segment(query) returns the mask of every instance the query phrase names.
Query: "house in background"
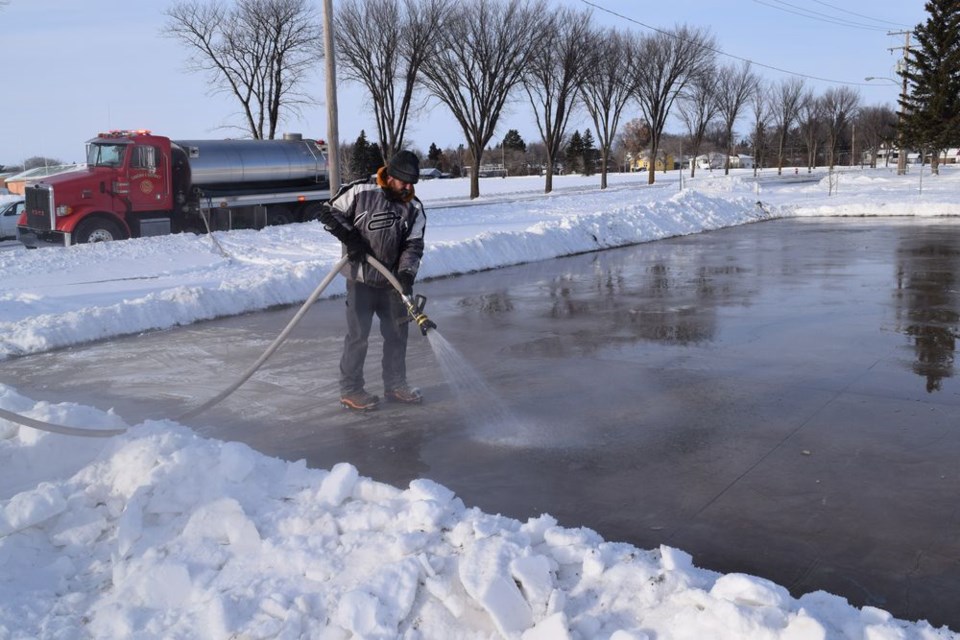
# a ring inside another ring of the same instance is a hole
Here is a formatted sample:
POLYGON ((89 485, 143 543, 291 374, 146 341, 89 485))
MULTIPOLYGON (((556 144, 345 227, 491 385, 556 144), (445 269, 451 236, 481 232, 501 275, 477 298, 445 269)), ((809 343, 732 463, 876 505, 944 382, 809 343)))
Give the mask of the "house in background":
POLYGON ((28 183, 36 181, 46 177, 85 168, 86 165, 69 164, 71 165, 54 165, 43 167, 38 167, 21 172, 6 178, 4 184, 11 194, 23 195, 25 187, 28 183))
MULTIPOLYGON (((503 164, 481 164, 477 175, 481 178, 494 177, 507 177, 507 172, 503 164)), ((473 170, 473 166, 464 166, 464 175, 469 177, 473 170)))
POLYGON ((437 179, 447 177, 450 175, 442 173, 439 168, 422 168, 420 172, 419 176, 421 180, 437 179))
POLYGON ((754 160, 753 156, 742 154, 739 154, 730 156, 730 168, 749 169, 754 169, 754 160))
MULTIPOLYGON (((900 150, 896 147, 882 144, 876 152, 876 166, 896 166, 898 162, 900 150)), ((939 164, 960 164, 960 148, 953 147, 939 151, 939 164)), ((909 165, 916 164, 920 164, 921 161, 919 152, 912 150, 906 150, 906 163, 909 165)), ((872 161, 873 149, 869 149, 863 152, 863 161, 866 165, 872 161)), ((923 162, 928 165, 931 160, 931 154, 925 151, 923 162)))
MULTIPOLYGON (((654 165, 654 170, 660 172, 679 168, 679 165, 672 154, 667 153, 665 154, 660 154, 654 165)), ((632 161, 630 171, 646 171, 650 169, 650 161, 648 153, 642 153, 632 161)))
POLYGON ((719 169, 723 170, 726 156, 723 154, 716 152, 710 152, 710 153, 698 155, 694 160, 698 169, 704 169, 708 170, 719 169))
MULTIPOLYGON (((940 164, 956 164, 960 163, 960 148, 950 148, 940 152, 939 156, 938 156, 940 164)), ((930 162, 929 154, 928 154, 926 162, 930 162)))
MULTIPOLYGON (((699 155, 694 160, 698 169, 706 169, 711 170, 724 169, 726 165, 727 155, 717 152, 710 152, 710 153, 699 155)), ((749 169, 754 168, 754 157, 745 154, 729 155, 730 168, 749 169)))

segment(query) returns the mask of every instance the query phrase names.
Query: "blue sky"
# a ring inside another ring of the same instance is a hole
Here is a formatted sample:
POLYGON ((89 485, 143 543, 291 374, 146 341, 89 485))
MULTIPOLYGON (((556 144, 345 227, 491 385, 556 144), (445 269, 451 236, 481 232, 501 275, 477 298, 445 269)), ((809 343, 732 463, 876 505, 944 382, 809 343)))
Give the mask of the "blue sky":
MULTIPOLYGON (((146 128, 175 139, 238 137, 238 109, 226 95, 210 95, 208 77, 186 70, 187 50, 179 42, 160 36, 164 9, 173 3, 155 0, 11 0, 0 12, 4 35, 0 40, 7 94, 0 122, 0 164, 13 164, 38 154, 69 162, 83 160, 83 143, 102 129, 146 128)), ((924 0, 672 0, 668 2, 644 0, 549 0, 550 4, 593 9, 595 22, 648 32, 648 27, 665 28, 678 24, 709 27, 729 61, 749 58, 766 79, 776 81, 794 73, 820 92, 845 83, 859 90, 863 104, 895 104, 898 87, 891 81, 864 82, 865 76, 894 77, 896 63, 905 38, 887 33, 907 30, 925 19, 924 0)), ((407 138, 423 152, 434 142, 442 148, 462 143, 462 134, 443 106, 428 102, 424 110, 411 120, 407 138)), ((376 128, 363 93, 358 86, 341 83, 338 90, 340 140, 354 141, 363 128, 372 139, 376 128)), ((320 64, 309 90, 318 104, 304 109, 301 117, 285 122, 282 130, 325 139, 327 127, 323 70, 320 64)), ((539 137, 521 91, 500 122, 499 136, 514 128, 530 143, 539 137)), ((591 126, 584 114, 573 125, 581 130, 591 126)))

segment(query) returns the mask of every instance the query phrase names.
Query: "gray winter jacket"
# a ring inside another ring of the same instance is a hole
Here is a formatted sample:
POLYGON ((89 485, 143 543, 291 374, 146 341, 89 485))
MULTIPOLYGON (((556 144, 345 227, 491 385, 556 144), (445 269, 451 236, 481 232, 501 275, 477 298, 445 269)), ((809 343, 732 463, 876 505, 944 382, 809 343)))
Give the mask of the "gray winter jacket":
MULTIPOLYGON (((373 256, 394 273, 407 272, 416 277, 424 251, 424 235, 426 223, 426 216, 422 203, 411 193, 410 197, 404 200, 390 198, 386 189, 384 172, 382 168, 375 177, 366 181, 359 181, 346 185, 325 205, 319 217, 325 229, 344 242, 351 229, 356 228, 369 243, 373 256)), ((343 276, 374 287, 390 287, 390 284, 382 274, 366 262, 361 264, 351 261, 343 268, 343 276)))

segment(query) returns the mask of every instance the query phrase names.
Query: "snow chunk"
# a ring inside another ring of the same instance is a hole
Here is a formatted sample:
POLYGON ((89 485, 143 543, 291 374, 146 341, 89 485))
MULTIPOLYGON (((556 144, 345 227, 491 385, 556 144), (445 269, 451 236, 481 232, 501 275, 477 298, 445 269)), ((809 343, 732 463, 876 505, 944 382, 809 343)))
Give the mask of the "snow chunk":
POLYGON ((343 596, 340 601, 336 613, 336 623, 361 638, 389 640, 398 637, 398 629, 401 622, 409 615, 416 597, 420 576, 420 563, 414 557, 382 567, 376 576, 343 596))
POLYGON ((323 480, 317 493, 317 498, 321 503, 331 506, 339 506, 351 495, 360 473, 351 463, 337 463, 323 480))
POLYGON ((258 454, 248 447, 237 443, 227 443, 223 444, 220 454, 220 470, 227 480, 238 483, 243 481, 255 468, 258 454))
POLYGON ((261 538, 254 523, 246 516, 240 504, 232 498, 224 498, 197 508, 191 515, 184 529, 183 536, 188 539, 197 540, 208 539, 223 545, 231 545, 237 553, 253 553, 259 549, 261 538))
POLYGON ((642 631, 633 631, 617 630, 610 636, 610 640, 650 640, 650 636, 642 631))
POLYGON ((580 528, 574 529, 559 527, 554 527, 544 531, 544 541, 548 545, 553 556, 561 564, 569 564, 582 563, 589 551, 603 542, 602 536, 587 528, 580 528))
POLYGON ((550 598, 554 590, 554 582, 551 570, 551 562, 547 557, 540 555, 515 558, 510 565, 511 573, 520 586, 533 611, 541 614, 546 612, 550 598))
POLYGON ((562 613, 557 613, 546 618, 533 627, 522 634, 522 640, 573 640, 569 631, 567 617, 562 613))
POLYGON ((716 582, 710 592, 714 597, 743 606, 756 607, 772 607, 787 610, 792 599, 788 592, 785 588, 765 579, 736 573, 732 573, 720 577, 716 582))
POLYGON ((127 601, 131 604, 159 610, 178 607, 189 601, 192 590, 192 584, 189 573, 185 566, 177 563, 169 563, 149 566, 128 575, 126 580, 119 585, 123 595, 118 601, 127 601))
POLYGON ((436 502, 443 506, 448 505, 455 497, 455 493, 442 485, 431 480, 422 478, 411 481, 409 491, 410 497, 414 500, 428 500, 436 502))
POLYGON ((520 554, 519 548, 506 542, 500 537, 490 537, 477 540, 467 551, 461 560, 459 571, 461 581, 466 591, 490 616, 499 632, 505 636, 522 632, 533 625, 533 617, 531 609, 510 573, 509 567, 512 560, 520 554))
POLYGON ((660 548, 663 568, 667 571, 671 571, 690 572, 694 569, 691 555, 683 551, 663 545, 660 548))
POLYGON ((22 492, 12 497, 0 510, 0 536, 4 536, 42 523, 60 514, 66 509, 67 503, 58 487, 48 483, 42 483, 35 489, 22 492))

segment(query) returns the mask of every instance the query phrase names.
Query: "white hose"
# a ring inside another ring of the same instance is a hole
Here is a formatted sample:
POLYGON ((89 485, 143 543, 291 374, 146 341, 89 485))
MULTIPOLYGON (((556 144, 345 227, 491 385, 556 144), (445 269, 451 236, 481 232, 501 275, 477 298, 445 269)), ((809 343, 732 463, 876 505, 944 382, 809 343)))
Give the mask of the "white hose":
MULTIPOLYGON (((218 404, 245 383, 275 352, 287 338, 292 330, 301 320, 311 305, 315 302, 341 269, 348 262, 349 257, 345 255, 335 264, 331 270, 302 305, 294 316, 259 358, 244 372, 239 379, 215 396, 198 406, 180 415, 176 420, 178 421, 194 417, 218 404)), ((8 411, 0 409, 0 418, 25 426, 58 434, 88 437, 108 437, 123 434, 128 429, 88 429, 55 424, 37 420, 8 411)), ((365 259, 385 277, 392 286, 403 296, 402 287, 394 275, 380 262, 368 254, 365 259)))
POLYGON ((214 406, 231 394, 249 379, 278 348, 285 341, 289 334, 302 318, 311 305, 315 302, 341 269, 347 262, 349 258, 345 255, 340 259, 307 299, 286 326, 259 358, 248 369, 237 381, 201 405, 182 414, 177 419, 178 421, 196 416, 214 406))
POLYGON ((108 437, 123 434, 127 429, 92 429, 73 427, 63 425, 59 425, 37 420, 2 409, 0 409, 0 418, 25 426, 40 430, 66 435, 90 437, 108 437))

